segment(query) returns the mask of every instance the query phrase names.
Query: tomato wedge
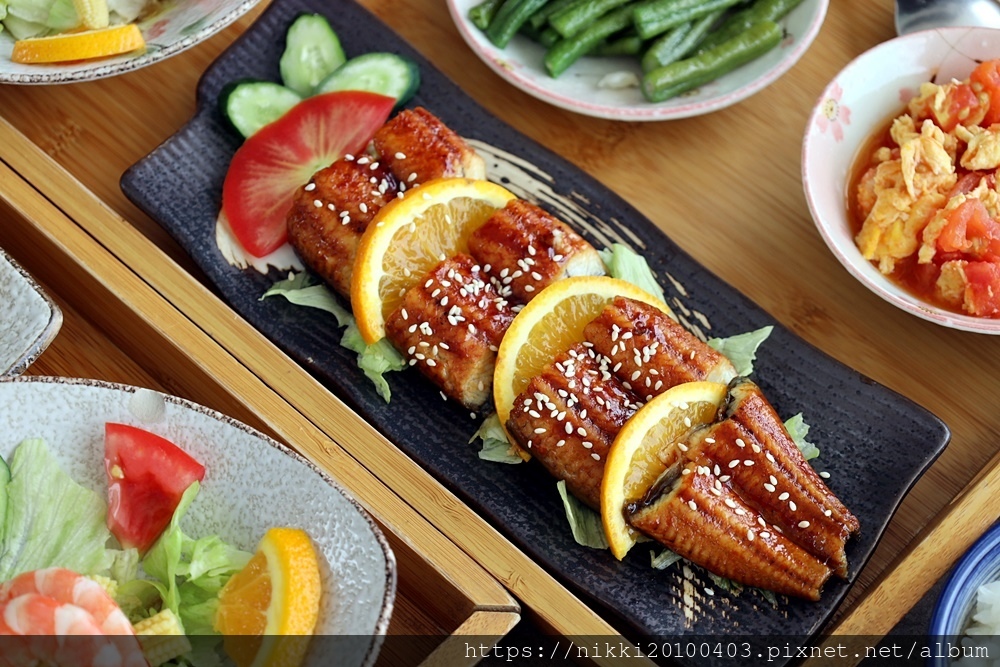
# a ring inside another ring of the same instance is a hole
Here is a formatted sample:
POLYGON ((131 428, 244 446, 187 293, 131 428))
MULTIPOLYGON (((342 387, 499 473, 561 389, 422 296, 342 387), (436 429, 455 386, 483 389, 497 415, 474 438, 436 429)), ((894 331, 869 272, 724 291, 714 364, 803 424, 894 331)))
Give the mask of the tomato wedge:
POLYGON ((342 91, 323 94, 305 99, 277 120, 267 125, 246 140, 233 157, 223 185, 222 208, 235 237, 250 255, 262 257, 281 247, 287 239, 286 217, 297 189, 307 183, 315 172, 328 166, 344 155, 361 152, 379 127, 384 124, 395 104, 395 98, 359 91, 342 91))
POLYGON ((200 463, 167 439, 134 426, 116 423, 107 423, 105 429, 105 467, 108 483, 108 528, 125 548, 136 547, 142 554, 153 544, 169 523, 184 491, 193 483, 204 479, 205 469, 200 463))

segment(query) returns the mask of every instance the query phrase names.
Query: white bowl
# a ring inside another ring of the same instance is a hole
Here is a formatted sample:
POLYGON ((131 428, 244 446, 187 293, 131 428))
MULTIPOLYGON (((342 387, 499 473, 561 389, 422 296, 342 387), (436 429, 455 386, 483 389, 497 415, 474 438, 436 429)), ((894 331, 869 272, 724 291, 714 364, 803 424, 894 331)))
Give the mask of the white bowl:
POLYGON ((830 0, 806 0, 780 21, 786 35, 779 46, 756 60, 694 91, 660 103, 647 102, 638 88, 614 89, 600 88, 596 85, 605 75, 613 72, 630 71, 642 76, 637 58, 582 58, 558 78, 551 78, 543 66, 544 47, 521 35, 516 35, 504 50, 498 49, 468 18, 468 11, 482 0, 448 0, 450 13, 461 35, 476 55, 503 79, 532 96, 559 107, 585 115, 621 121, 656 121, 698 116, 730 106, 764 89, 792 67, 806 51, 818 33, 825 17, 830 0))
POLYGON ((25 371, 48 346, 58 333, 62 323, 62 312, 32 277, 0 248, 0 376, 17 375, 25 371))
POLYGON ((396 588, 396 561, 384 537, 369 515, 326 474, 296 453, 242 423, 188 401, 145 389, 90 380, 18 377, 0 380, 0 455, 7 459, 17 445, 26 438, 43 438, 65 472, 78 482, 106 498, 106 482, 103 461, 105 421, 128 423, 159 434, 182 447, 205 466, 206 472, 200 491, 183 520, 182 527, 192 538, 214 534, 242 549, 252 552, 268 528, 279 526, 299 527, 309 533, 319 553, 323 588, 320 617, 310 649, 314 657, 337 638, 337 664, 363 667, 373 665, 389 622, 396 588))
POLYGON ((220 31, 256 5, 261 0, 174 0, 162 3, 160 10, 137 22, 147 44, 145 51, 125 54, 108 58, 57 64, 21 64, 10 61, 14 40, 7 31, 0 32, 0 83, 29 84, 59 84, 99 79, 128 72, 163 60, 201 42, 220 31))
POLYGON ((847 215, 847 184, 854 161, 862 145, 892 117, 900 113, 923 82, 966 78, 980 61, 1000 57, 1000 29, 967 28, 945 28, 914 33, 887 41, 858 56, 841 71, 822 93, 806 127, 802 155, 802 178, 806 199, 813 218, 825 242, 848 271, 876 294, 898 307, 919 317, 948 327, 982 333, 1000 334, 1000 320, 957 314, 932 305, 911 294, 880 273, 876 266, 863 258, 854 241, 847 215))

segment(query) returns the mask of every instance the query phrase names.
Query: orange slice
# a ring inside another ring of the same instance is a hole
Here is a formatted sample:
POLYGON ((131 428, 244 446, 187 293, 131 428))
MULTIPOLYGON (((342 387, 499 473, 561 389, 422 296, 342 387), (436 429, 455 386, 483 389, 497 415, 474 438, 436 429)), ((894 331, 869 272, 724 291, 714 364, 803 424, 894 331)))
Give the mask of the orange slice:
POLYGON ((121 54, 144 48, 145 42, 140 30, 134 23, 102 29, 60 34, 46 37, 32 38, 15 41, 11 57, 12 61, 25 64, 51 63, 92 59, 121 54))
POLYGON ((317 555, 309 537, 303 530, 292 528, 272 528, 265 534, 252 558, 244 569, 232 576, 219 594, 219 604, 214 623, 215 629, 225 636, 223 646, 238 667, 292 667, 301 663, 318 618, 321 584, 317 555))
POLYGON ((397 307, 406 291, 415 285, 439 262, 458 253, 467 251, 467 241, 472 232, 484 223, 494 211, 503 207, 514 195, 503 187, 487 181, 458 178, 444 178, 430 181, 383 207, 369 225, 359 243, 352 276, 351 303, 361 335, 371 345, 385 336, 385 319, 397 307))
POLYGON ((624 296, 656 306, 673 316, 668 306, 657 298, 631 283, 608 277, 583 276, 562 279, 553 283, 540 292, 517 314, 499 346, 494 377, 494 398, 497 415, 505 429, 515 399, 535 376, 558 355, 583 339, 583 329, 617 296, 624 296))
POLYGON ((601 515, 606 538, 615 557, 621 560, 636 541, 636 534, 627 524, 624 512, 626 506, 641 499, 652 485, 669 466, 676 443, 682 442, 693 429, 714 422, 719 408, 726 396, 727 388, 725 384, 709 382, 690 382, 673 387, 647 403, 630 418, 617 436, 608 453, 601 489, 601 515))

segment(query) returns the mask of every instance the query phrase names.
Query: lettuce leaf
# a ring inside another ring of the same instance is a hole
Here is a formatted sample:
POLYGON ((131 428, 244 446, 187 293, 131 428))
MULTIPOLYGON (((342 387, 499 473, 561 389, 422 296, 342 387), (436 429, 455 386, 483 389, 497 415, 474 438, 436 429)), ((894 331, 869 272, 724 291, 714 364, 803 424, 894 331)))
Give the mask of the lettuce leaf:
POLYGON ((356 324, 353 314, 339 303, 334 295, 325 285, 313 283, 309 274, 305 272, 296 274, 290 273, 288 278, 277 282, 262 295, 261 300, 274 296, 282 296, 295 305, 320 309, 333 314, 337 320, 340 327, 346 327, 341 339, 340 344, 358 354, 357 363, 359 367, 374 385, 377 391, 386 403, 390 403, 391 393, 388 384, 384 377, 384 373, 403 370, 407 365, 405 359, 387 340, 383 339, 371 345, 367 345, 362 338, 356 324))
POLYGON ((10 467, 11 477, 6 486, 7 502, 0 546, 0 581, 5 581, 23 572, 50 567, 62 567, 84 574, 95 574, 108 570, 112 564, 112 555, 106 548, 111 535, 106 525, 106 505, 104 499, 96 493, 76 483, 60 467, 42 439, 29 439, 20 443, 14 453, 10 467))
POLYGON ((651 563, 651 567, 655 569, 662 570, 679 561, 683 558, 678 554, 669 549, 665 549, 657 556, 654 551, 650 550, 651 563))
POLYGON ((160 593, 163 608, 169 608, 177 615, 188 634, 215 634, 210 625, 218 594, 229 578, 248 563, 252 555, 228 544, 216 535, 195 539, 188 537, 180 527, 181 520, 200 490, 200 484, 196 481, 184 493, 167 528, 146 554, 142 562, 144 572, 155 580, 152 584, 160 593))
POLYGON ((749 376, 753 371, 753 363, 756 358, 756 351, 765 340, 769 337, 773 330, 773 326, 765 326, 760 329, 724 338, 713 338, 707 341, 708 345, 729 359, 733 364, 739 376, 749 376))
POLYGON ((806 460, 810 460, 819 456, 820 451, 816 445, 806 440, 810 427, 804 421, 802 413, 798 413, 784 422, 785 427, 792 439, 803 455, 806 460))
POLYGON ((486 460, 500 463, 515 464, 523 463, 523 459, 519 456, 508 440, 506 434, 502 428, 497 414, 493 413, 483 421, 480 427, 468 442, 473 442, 478 438, 482 439, 483 445, 479 453, 479 458, 486 460))
POLYGON ((601 258, 612 277, 627 281, 645 290, 665 302, 666 298, 664 292, 655 278, 645 259, 626 246, 615 243, 609 248, 598 251, 601 258))
POLYGON ((562 500, 568 521, 575 541, 582 546, 598 549, 605 549, 609 546, 606 540, 600 515, 573 496, 567 491, 565 481, 561 480, 557 483, 557 489, 562 500))

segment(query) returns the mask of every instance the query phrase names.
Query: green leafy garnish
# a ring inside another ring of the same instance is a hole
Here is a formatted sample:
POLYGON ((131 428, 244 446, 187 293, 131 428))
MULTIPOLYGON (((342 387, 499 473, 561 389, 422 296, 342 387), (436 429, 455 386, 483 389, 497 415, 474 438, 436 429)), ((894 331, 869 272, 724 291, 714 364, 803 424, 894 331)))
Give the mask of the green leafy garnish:
POLYGON ((784 422, 785 427, 792 439, 803 455, 806 460, 810 460, 820 455, 820 450, 812 443, 806 440, 810 427, 804 421, 802 413, 798 413, 784 422))
POLYGON ((391 392, 383 374, 406 369, 406 360, 385 338, 371 345, 366 344, 361 336, 352 313, 341 305, 333 294, 325 285, 313 283, 308 273, 303 272, 298 274, 290 274, 288 279, 276 282, 260 299, 275 296, 282 296, 295 305, 320 309, 333 314, 336 318, 340 327, 346 327, 341 339, 340 344, 358 354, 357 362, 358 366, 375 386, 376 390, 386 403, 390 402, 391 392))
POLYGON ((707 341, 708 345, 729 359, 739 376, 749 376, 753 371, 753 363, 756 358, 756 351, 773 331, 773 326, 765 326, 760 329, 724 338, 713 338, 707 341))
POLYGON ((575 541, 582 546, 599 549, 609 548, 606 540, 600 515, 573 496, 566 489, 565 481, 561 480, 557 484, 557 488, 563 503, 567 518, 575 541))
POLYGON ((505 433, 502 428, 497 414, 493 413, 483 421, 480 427, 468 442, 473 442, 478 438, 482 439, 483 445, 479 452, 479 458, 490 461, 509 464, 518 464, 524 462, 507 439, 505 433))
POLYGON ((645 259, 626 246, 615 243, 609 248, 598 251, 601 258, 612 277, 626 281, 641 288, 665 302, 666 298, 664 292, 655 278, 645 259))
POLYGON ((658 570, 662 570, 679 561, 682 560, 682 557, 670 549, 665 549, 657 556, 654 551, 650 550, 651 563, 651 567, 658 570))

